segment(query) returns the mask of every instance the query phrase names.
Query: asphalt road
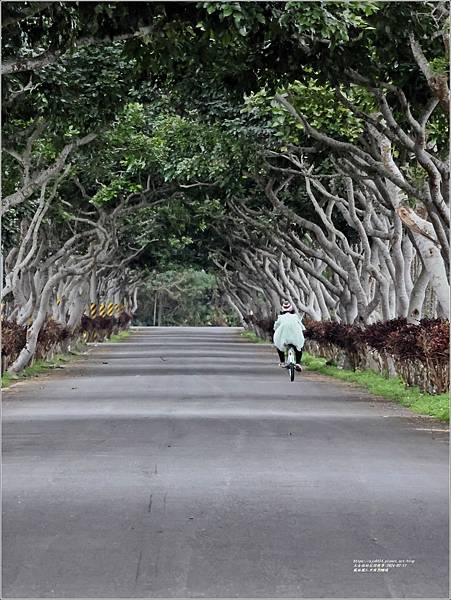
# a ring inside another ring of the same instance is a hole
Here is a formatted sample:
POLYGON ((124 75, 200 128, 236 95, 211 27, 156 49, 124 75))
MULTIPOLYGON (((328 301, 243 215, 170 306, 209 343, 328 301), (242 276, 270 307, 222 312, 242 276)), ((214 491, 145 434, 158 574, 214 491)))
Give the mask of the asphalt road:
POLYGON ((121 343, 98 346, 87 359, 38 380, 20 383, 5 393, 3 407, 3 598, 152 598, 156 597, 389 598, 448 598, 448 437, 440 423, 412 415, 398 406, 373 398, 355 387, 306 372, 290 383, 285 371, 276 367, 277 356, 269 346, 252 344, 240 338, 236 329, 142 328, 121 343), (354 571, 357 561, 410 561, 379 571, 354 571))

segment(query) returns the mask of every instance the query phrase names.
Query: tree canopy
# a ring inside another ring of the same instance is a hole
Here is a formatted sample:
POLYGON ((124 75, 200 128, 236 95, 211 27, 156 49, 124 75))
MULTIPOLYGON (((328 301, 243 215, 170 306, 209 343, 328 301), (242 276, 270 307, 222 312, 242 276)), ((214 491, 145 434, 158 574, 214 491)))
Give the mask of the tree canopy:
MULTIPOLYGON (((2 20, 3 66, 3 246, 5 270, 4 300, 7 319, 28 327, 27 348, 12 369, 24 366, 48 316, 74 329, 90 304, 112 303, 136 312, 139 288, 156 291, 161 284, 171 291, 180 279, 195 290, 213 277, 218 290, 214 300, 222 311, 226 304, 242 322, 264 330, 277 311, 282 297, 290 298, 309 319, 367 323, 382 319, 446 315, 449 308, 448 213, 448 60, 449 13, 443 2, 329 2, 4 2, 2 20)), ((178 296, 168 292, 168 306, 178 296)))

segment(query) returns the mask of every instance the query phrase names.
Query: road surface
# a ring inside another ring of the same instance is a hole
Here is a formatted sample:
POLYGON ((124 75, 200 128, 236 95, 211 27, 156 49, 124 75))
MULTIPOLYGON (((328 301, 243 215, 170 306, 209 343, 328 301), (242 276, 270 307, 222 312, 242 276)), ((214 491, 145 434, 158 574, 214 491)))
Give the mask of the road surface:
POLYGON ((88 358, 37 380, 19 383, 5 393, 3 409, 3 598, 170 598, 174 597, 371 598, 448 598, 448 438, 442 424, 415 416, 398 406, 379 400, 352 386, 308 372, 289 383, 286 371, 276 368, 277 356, 268 345, 254 345, 240 337, 237 330, 217 328, 139 328, 124 342, 96 346, 88 358), (358 571, 371 561, 387 571, 358 571))

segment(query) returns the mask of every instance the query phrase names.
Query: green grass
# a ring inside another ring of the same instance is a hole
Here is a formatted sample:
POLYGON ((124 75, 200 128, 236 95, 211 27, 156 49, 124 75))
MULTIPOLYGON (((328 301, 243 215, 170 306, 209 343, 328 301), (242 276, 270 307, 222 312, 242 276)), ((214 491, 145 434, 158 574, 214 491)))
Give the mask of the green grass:
POLYGON ((240 335, 250 341, 254 343, 261 343, 259 344, 265 343, 265 344, 269 343, 269 342, 257 336, 254 332, 250 331, 245 331, 240 333, 240 335))
MULTIPOLYGON (((30 366, 23 369, 20 373, 14 374, 6 372, 1 375, 1 388, 6 390, 13 382, 21 380, 36 377, 43 373, 59 367, 75 359, 82 354, 80 351, 85 347, 83 344, 78 344, 75 348, 75 350, 67 354, 60 354, 56 355, 50 360, 37 360, 30 366)), ((128 330, 124 330, 104 341, 113 342, 118 342, 128 337, 132 333, 128 330)))
POLYGON ((422 392, 418 387, 407 387, 399 377, 386 378, 379 374, 370 370, 358 371, 352 371, 326 365, 326 359, 312 356, 305 352, 302 361, 308 370, 331 376, 348 382, 357 384, 374 394, 396 402, 419 414, 428 415, 449 422, 449 394, 441 394, 433 395, 422 392))
POLYGON ((117 334, 113 335, 105 341, 112 342, 118 342, 129 337, 131 333, 130 330, 125 330, 123 331, 122 331, 117 334))
MULTIPOLYGON (((351 383, 357 384, 373 394, 398 403, 408 408, 416 413, 431 416, 444 421, 449 421, 449 398, 448 394, 431 395, 423 392, 417 387, 407 387, 399 377, 387 378, 371 370, 357 371, 356 372, 326 365, 326 358, 316 357, 304 352, 302 360, 302 364, 309 370, 333 377, 351 383)), ((245 331, 241 335, 250 341, 258 343, 267 343, 252 332, 245 331)))
POLYGON ((41 374, 62 366, 64 364, 69 362, 77 357, 76 353, 73 354, 62 354, 56 355, 50 360, 37 360, 30 366, 23 369, 20 373, 14 374, 6 372, 1 375, 1 386, 3 390, 16 381, 35 377, 41 374))

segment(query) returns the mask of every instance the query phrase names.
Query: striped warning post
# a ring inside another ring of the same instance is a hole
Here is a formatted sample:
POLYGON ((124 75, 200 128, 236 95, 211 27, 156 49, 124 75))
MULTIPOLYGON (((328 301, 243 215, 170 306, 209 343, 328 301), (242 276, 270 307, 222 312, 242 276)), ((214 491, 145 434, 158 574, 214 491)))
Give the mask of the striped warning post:
POLYGON ((97 314, 97 310, 96 303, 91 303, 90 306, 90 316, 92 319, 96 318, 97 314))
POLYGON ((108 303, 107 311, 107 315, 109 316, 113 316, 114 310, 114 304, 110 302, 111 303, 108 303))
POLYGON ((114 306, 114 314, 118 315, 119 314, 120 314, 119 308, 119 304, 117 303, 115 303, 114 306))
POLYGON ((102 303, 101 302, 99 309, 99 313, 100 317, 105 317, 106 315, 106 305, 102 303))

